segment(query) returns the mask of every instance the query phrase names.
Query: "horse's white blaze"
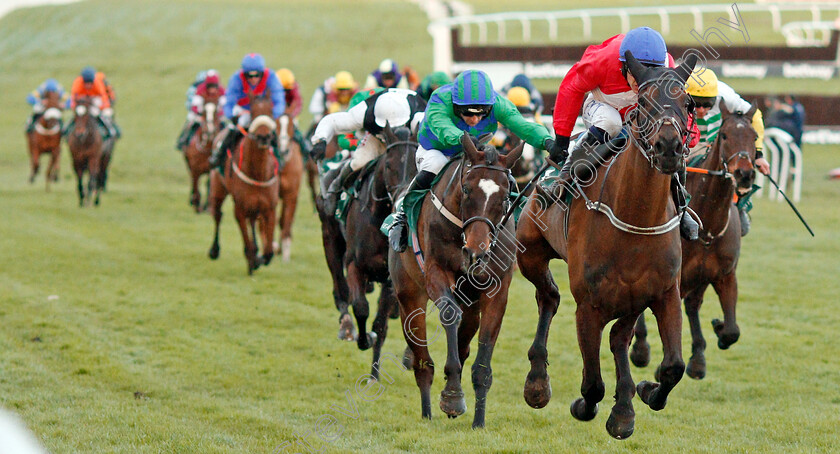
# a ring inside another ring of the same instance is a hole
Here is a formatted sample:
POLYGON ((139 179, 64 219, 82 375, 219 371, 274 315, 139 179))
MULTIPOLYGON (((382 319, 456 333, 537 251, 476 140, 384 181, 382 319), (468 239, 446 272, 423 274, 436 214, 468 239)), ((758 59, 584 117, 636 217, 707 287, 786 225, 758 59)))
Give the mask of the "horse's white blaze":
POLYGON ((215 117, 216 105, 213 103, 205 103, 206 121, 209 133, 212 135, 215 132, 215 117))
POLYGON ((275 122, 270 116, 266 115, 261 115, 256 118, 252 120, 251 124, 248 130, 251 133, 255 133, 256 129, 262 126, 267 126, 271 131, 275 130, 276 126, 275 122))
POLYGON ((742 128, 746 127, 744 125, 739 123, 738 125, 737 123, 737 128, 742 128))
POLYGON ((85 115, 85 114, 87 110, 85 106, 81 105, 80 105, 75 108, 76 115, 81 116, 85 115))
POLYGON ((499 185, 495 182, 491 180, 487 179, 483 179, 478 184, 479 188, 483 190, 486 196, 485 204, 484 205, 485 209, 492 195, 500 191, 499 185))
POLYGON ((288 132, 289 118, 287 115, 284 115, 279 118, 280 127, 279 140, 279 146, 281 151, 287 151, 290 140, 288 132))
POLYGON ((45 111, 44 115, 43 115, 45 119, 57 119, 61 118, 61 112, 58 108, 52 107, 45 111))

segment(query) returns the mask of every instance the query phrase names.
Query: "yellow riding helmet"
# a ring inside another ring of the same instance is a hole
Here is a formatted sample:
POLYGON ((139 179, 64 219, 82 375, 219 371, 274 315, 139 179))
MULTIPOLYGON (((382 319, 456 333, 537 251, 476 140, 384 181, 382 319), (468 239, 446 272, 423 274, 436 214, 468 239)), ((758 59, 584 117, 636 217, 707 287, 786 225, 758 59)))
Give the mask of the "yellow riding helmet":
POLYGON ((295 77, 291 70, 286 68, 282 68, 277 70, 276 74, 284 88, 285 89, 292 89, 295 84, 295 77))
POLYGON ((530 105, 531 101, 530 93, 526 88, 522 87, 513 87, 508 91, 507 98, 517 107, 525 107, 530 105))
POLYGON ((712 98, 716 98, 718 95, 718 79, 714 72, 710 69, 701 67, 695 69, 687 81, 686 86, 686 90, 688 94, 695 97, 712 98))
POLYGON ((354 79, 351 73, 347 71, 339 71, 335 76, 335 89, 353 89, 356 84, 354 79))

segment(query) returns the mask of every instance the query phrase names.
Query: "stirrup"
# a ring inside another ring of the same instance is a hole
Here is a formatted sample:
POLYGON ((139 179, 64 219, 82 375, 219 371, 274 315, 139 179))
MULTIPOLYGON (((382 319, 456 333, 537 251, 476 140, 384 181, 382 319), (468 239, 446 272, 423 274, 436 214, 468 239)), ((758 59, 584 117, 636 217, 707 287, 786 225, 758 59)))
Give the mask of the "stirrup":
POLYGON ((680 233, 683 238, 689 241, 695 241, 699 239, 699 225, 688 212, 689 211, 684 211, 681 217, 680 224, 680 233))
POLYGON ((740 226, 740 234, 742 238, 747 235, 750 229, 751 222, 747 213, 746 210, 739 210, 740 226))

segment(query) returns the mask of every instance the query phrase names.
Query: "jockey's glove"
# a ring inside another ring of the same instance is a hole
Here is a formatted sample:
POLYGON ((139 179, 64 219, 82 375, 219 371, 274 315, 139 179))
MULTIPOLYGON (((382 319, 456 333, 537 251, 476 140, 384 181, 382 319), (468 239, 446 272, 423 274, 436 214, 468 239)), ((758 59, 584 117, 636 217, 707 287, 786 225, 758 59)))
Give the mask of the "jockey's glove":
POLYGON ((313 146, 310 153, 311 157, 317 161, 321 160, 325 157, 327 142, 323 140, 321 140, 316 143, 313 146))
POLYGON ((558 135, 555 140, 549 139, 545 143, 546 148, 549 153, 549 158, 556 163, 558 163, 565 160, 568 155, 568 149, 570 140, 570 136, 562 136, 558 135))

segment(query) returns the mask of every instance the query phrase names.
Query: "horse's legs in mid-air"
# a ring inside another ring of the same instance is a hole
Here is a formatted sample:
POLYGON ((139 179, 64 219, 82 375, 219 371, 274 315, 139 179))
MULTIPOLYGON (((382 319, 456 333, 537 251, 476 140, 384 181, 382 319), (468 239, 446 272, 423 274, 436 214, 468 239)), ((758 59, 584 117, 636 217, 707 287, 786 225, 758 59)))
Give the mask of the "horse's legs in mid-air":
POLYGON ((60 143, 50 152, 50 160, 48 168, 47 178, 52 182, 57 182, 59 178, 60 159, 61 151, 60 143))
POLYGON ((317 202, 318 191, 319 187, 317 162, 313 159, 307 159, 305 162, 305 168, 307 173, 307 177, 308 183, 310 190, 313 203, 313 206, 315 206, 317 202))
POLYGON ((219 228, 222 216, 222 205, 228 193, 223 183, 221 174, 216 170, 211 170, 209 180, 209 187, 208 202, 210 213, 214 220, 215 229, 213 242, 208 253, 209 257, 214 260, 218 258, 220 250, 219 239, 219 228))
POLYGON ((635 416, 632 401, 635 391, 635 385, 631 375, 628 349, 633 335, 634 325, 639 317, 634 315, 628 315, 617 320, 611 328, 610 337, 610 348, 614 358, 616 369, 616 389, 615 394, 616 400, 606 424, 606 428, 609 434, 617 439, 626 439, 633 433, 635 416))
POLYGON ((252 275, 254 270, 258 269, 260 265, 258 254, 257 240, 255 232, 255 224, 256 218, 248 216, 244 208, 234 202, 234 214, 239 225, 243 243, 244 254, 248 265, 248 274, 252 275))
MULTIPOLYGON (((372 352, 373 353, 372 364, 377 365, 380 361, 382 347, 387 336, 389 315, 393 306, 398 304, 391 281, 389 280, 381 285, 381 289, 378 301, 378 306, 376 316, 372 323, 372 330, 374 337, 372 352)), ((379 380, 379 373, 377 367, 372 367, 371 375, 379 380)))
POLYGON ((86 162, 80 161, 82 162, 74 162, 74 171, 76 175, 77 183, 77 190, 79 198, 79 206, 82 207, 84 206, 85 195, 85 191, 83 183, 84 174, 86 166, 86 162))
POLYGON ((88 186, 87 202, 89 205, 92 201, 97 207, 99 204, 100 182, 99 180, 100 172, 100 163, 101 159, 99 155, 93 158, 88 160, 88 171, 89 175, 88 186))
POLYGON ((601 318, 599 311, 595 307, 595 302, 589 301, 578 302, 576 313, 576 323, 578 343, 583 359, 583 375, 581 387, 581 398, 576 399, 572 404, 570 410, 572 415, 577 419, 583 421, 590 421, 595 417, 598 411, 598 403, 604 398, 605 388, 601 374, 599 352, 605 323, 601 318))
POLYGON ((196 213, 200 213, 202 211, 201 202, 201 197, 199 189, 199 179, 201 175, 197 170, 193 169, 190 165, 189 159, 185 155, 185 159, 187 162, 188 170, 190 171, 191 181, 191 187, 190 198, 189 203, 194 209, 196 213))
POLYGON ((701 379, 705 377, 706 369, 706 363, 704 354, 706 347, 706 343, 702 331, 699 316, 699 311, 703 302, 703 298, 707 285, 703 285, 687 293, 684 302, 685 310, 689 323, 692 340, 692 353, 687 366, 686 372, 689 377, 696 379, 701 379))
MULTIPOLYGON (((279 224, 281 233, 281 250, 283 262, 289 262, 291 257, 292 229, 300 187, 300 175, 294 176, 290 174, 285 185, 281 181, 281 190, 282 206, 279 224)), ((291 162, 286 165, 291 166, 291 162)))
POLYGON ((98 182, 99 190, 102 191, 106 191, 107 185, 109 165, 112 158, 114 143, 113 139, 109 139, 103 143, 102 149, 103 151, 100 158, 98 182))
POLYGON ((650 358, 650 346, 647 340, 647 330, 643 311, 638 317, 634 330, 634 335, 635 339, 632 345, 632 350, 630 354, 630 358, 633 364, 638 367, 645 367, 649 364, 650 358))
POLYGON ((472 366, 471 377, 475 395, 475 410, 472 428, 483 428, 485 424, 485 416, 487 395, 492 384, 492 374, 491 361, 495 343, 499 334, 503 317, 506 309, 508 290, 512 276, 509 275, 503 278, 502 287, 495 295, 491 297, 482 292, 479 302, 481 310, 480 329, 478 343, 478 350, 472 366))
POLYGON ((664 356, 656 374, 661 383, 656 383, 645 381, 640 382, 637 386, 637 392, 642 400, 654 410, 661 410, 665 405, 670 392, 682 378, 685 370, 685 364, 682 359, 681 340, 682 315, 680 305, 678 284, 665 293, 662 298, 652 303, 650 307, 656 319, 663 347, 664 356))
POLYGON ((274 254, 273 243, 274 231, 274 227, 276 220, 276 210, 273 208, 260 214, 258 218, 259 222, 259 228, 262 235, 263 247, 263 254, 260 261, 263 265, 268 265, 272 259, 274 254))
POLYGON ((450 273, 443 270, 438 266, 429 266, 426 271, 426 278, 428 295, 437 307, 440 321, 444 328, 447 346, 447 356, 444 371, 446 384, 440 395, 440 409, 452 419, 466 412, 466 405, 461 384, 461 363, 458 350, 458 332, 462 312, 451 291, 454 281, 450 273))
POLYGON ((356 330, 354 326, 348 309, 349 289, 344 274, 343 258, 346 251, 346 243, 337 220, 333 216, 323 213, 323 206, 318 203, 317 208, 321 223, 322 238, 327 264, 333 283, 333 297, 335 305, 340 314, 338 338, 342 340, 352 341, 356 340, 356 330))
MULTIPOLYGON (((430 392, 434 374, 434 364, 427 348, 430 341, 427 336, 426 321, 426 305, 428 297, 422 288, 415 283, 402 268, 402 263, 391 266, 392 275, 401 309, 400 313, 403 333, 412 354, 412 368, 414 372, 415 380, 421 395, 421 409, 422 417, 426 419, 432 419, 430 399, 430 392)), ((391 259, 401 261, 400 257, 392 254, 391 259)))
POLYGON ((357 345, 360 350, 368 350, 376 340, 377 333, 371 332, 366 332, 366 322, 369 315, 369 304, 366 298, 366 290, 368 282, 367 278, 357 265, 355 261, 351 259, 347 266, 347 282, 350 294, 350 300, 360 334, 357 339, 357 345))
POLYGON ((718 338, 718 347, 721 349, 727 349, 739 339, 740 331, 736 321, 736 307, 738 290, 735 271, 733 270, 730 274, 724 275, 719 279, 713 282, 712 285, 719 298, 724 316, 723 322, 717 319, 712 320, 714 331, 718 338))
POLYGON ((31 172, 29 180, 30 184, 34 183, 36 177, 39 170, 40 164, 40 152, 37 147, 32 133, 27 134, 27 139, 30 157, 30 162, 31 172))

